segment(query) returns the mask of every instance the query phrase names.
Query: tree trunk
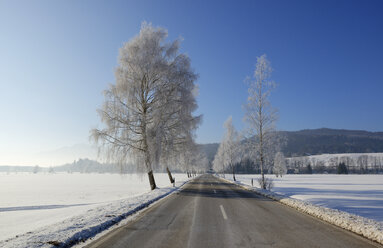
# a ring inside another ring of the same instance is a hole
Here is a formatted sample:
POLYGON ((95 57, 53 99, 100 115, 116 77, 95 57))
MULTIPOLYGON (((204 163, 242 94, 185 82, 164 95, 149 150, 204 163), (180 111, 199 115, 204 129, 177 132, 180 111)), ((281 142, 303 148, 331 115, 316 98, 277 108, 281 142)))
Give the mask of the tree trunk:
POLYGON ((148 176, 150 184, 151 190, 153 190, 157 187, 156 186, 155 180, 153 175, 153 171, 152 170, 148 172, 148 176))
POLYGON ((262 189, 266 189, 265 180, 263 166, 263 157, 261 157, 261 169, 262 183, 262 187, 261 185, 262 189))
POLYGON ((266 189, 265 180, 263 168, 263 154, 261 154, 261 159, 260 157, 261 162, 260 166, 262 178, 262 186, 261 184, 262 189, 266 189))
POLYGON ((232 168, 233 180, 236 181, 235 174, 235 170, 233 165, 232 168))
POLYGON ((264 149, 263 145, 263 141, 262 124, 260 130, 260 167, 262 178, 262 186, 261 184, 262 189, 266 189, 265 179, 264 174, 264 156, 263 147, 264 149))
POLYGON ((169 169, 168 168, 167 166, 166 168, 170 182, 173 184, 174 182, 174 178, 173 178, 171 173, 169 169))
POLYGON ((147 152, 145 155, 145 163, 147 170, 149 170, 148 174, 150 186, 152 191, 153 190, 156 188, 156 185, 152 169, 150 161, 150 158, 147 152))

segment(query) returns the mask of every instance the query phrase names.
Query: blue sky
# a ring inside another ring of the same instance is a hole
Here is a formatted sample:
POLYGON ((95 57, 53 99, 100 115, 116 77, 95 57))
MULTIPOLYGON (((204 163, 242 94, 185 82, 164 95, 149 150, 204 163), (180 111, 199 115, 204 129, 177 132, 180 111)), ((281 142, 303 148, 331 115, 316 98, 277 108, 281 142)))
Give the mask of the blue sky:
POLYGON ((34 1, 4 1, 0 2, 0 114, 0 164, 23 163, 33 163, 22 158, 35 153, 88 142, 89 129, 101 126, 96 111, 103 101, 102 91, 114 80, 114 69, 117 63, 118 49, 138 33, 142 20, 168 29, 170 41, 183 36, 181 50, 190 56, 194 69, 199 75, 198 84, 200 88, 198 113, 204 114, 203 122, 197 133, 197 141, 201 143, 216 142, 221 139, 223 132, 222 124, 230 114, 237 129, 244 129, 242 105, 246 103, 247 89, 244 78, 253 74, 256 57, 266 53, 274 68, 273 79, 279 85, 271 97, 272 105, 279 110, 280 116, 277 126, 279 130, 294 130, 323 127, 383 131, 382 99, 383 85, 383 2, 378 0, 364 1, 34 1))

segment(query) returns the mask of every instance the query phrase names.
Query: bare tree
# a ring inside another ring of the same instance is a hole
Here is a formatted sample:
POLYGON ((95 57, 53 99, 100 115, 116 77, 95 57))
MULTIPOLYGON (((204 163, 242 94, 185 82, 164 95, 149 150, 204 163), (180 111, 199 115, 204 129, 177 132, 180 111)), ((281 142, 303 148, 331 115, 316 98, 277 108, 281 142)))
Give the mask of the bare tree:
POLYGON ((225 149, 223 144, 221 143, 218 148, 217 152, 215 155, 214 159, 212 163, 213 163, 213 167, 214 171, 219 172, 220 172, 224 175, 222 176, 225 177, 225 162, 224 164, 225 158, 225 149))
POLYGON ((269 99, 271 92, 275 87, 275 83, 270 79, 272 70, 270 63, 267 59, 265 54, 261 56, 259 58, 258 56, 253 80, 249 80, 249 85, 245 119, 249 126, 250 135, 254 138, 250 139, 251 143, 252 149, 256 151, 256 156, 258 159, 260 164, 262 188, 266 189, 264 173, 265 169, 266 156, 270 142, 272 141, 275 128, 274 126, 277 116, 276 111, 271 106, 269 99))
POLYGON ((283 177, 282 176, 287 173, 286 161, 284 156, 282 152, 279 152, 275 154, 273 170, 274 174, 278 177, 279 176, 283 177))
POLYGON ((360 155, 357 159, 357 164, 359 168, 360 173, 364 174, 367 173, 368 167, 368 156, 366 155, 360 155))
POLYGON ((196 175, 197 173, 206 172, 206 171, 208 168, 208 160, 205 153, 199 149, 197 150, 195 150, 193 155, 191 158, 190 163, 191 170, 193 175, 196 175))
POLYGON ((152 146, 155 152, 154 163, 154 167, 165 166, 171 183, 175 182, 169 169, 170 161, 174 161, 174 157, 179 156, 185 150, 192 149, 191 147, 195 146, 194 137, 194 132, 201 122, 202 116, 193 116, 192 114, 198 106, 196 102, 196 97, 198 93, 194 80, 196 79, 196 75, 190 71, 190 63, 187 57, 179 60, 183 64, 176 64, 177 68, 170 68, 169 78, 168 89, 164 97, 160 99, 162 108, 158 112, 158 123, 156 127, 152 129, 154 138, 152 146))
POLYGON ((191 139, 187 142, 183 143, 182 147, 182 151, 180 148, 177 158, 177 163, 179 164, 179 168, 187 173, 187 176, 190 177, 193 175, 193 172, 206 170, 208 165, 208 161, 207 160, 206 155, 203 154, 197 145, 194 141, 194 140, 191 139))
POLYGON ((169 167, 176 168, 186 172, 189 178, 193 170, 196 166, 205 165, 205 159, 200 153, 198 148, 190 132, 181 132, 186 136, 181 136, 174 140, 177 142, 172 142, 171 145, 167 145, 165 150, 166 152, 162 157, 162 163, 166 165, 166 170, 170 180, 173 184, 172 176, 169 167), (201 161, 194 161, 198 158, 201 158, 201 161))
POLYGON ((115 72, 116 84, 111 84, 105 92, 105 102, 102 108, 98 110, 102 121, 106 125, 104 129, 92 129, 91 136, 100 146, 101 150, 106 152, 107 158, 121 165, 128 164, 135 164, 138 171, 147 172, 151 189, 155 189, 156 187, 153 171, 159 164, 163 151, 179 141, 182 135, 189 134, 191 128, 195 128, 199 121, 199 117, 194 117, 190 114, 197 107, 193 92, 195 88, 194 82, 197 76, 190 67, 190 59, 184 54, 179 54, 179 40, 166 44, 167 31, 161 28, 154 28, 149 24, 143 23, 139 34, 121 48, 119 56, 119 64, 115 72))
POLYGON ((240 162, 241 159, 239 151, 240 143, 240 138, 238 133, 235 129, 232 123, 232 118, 231 116, 224 122, 224 127, 226 130, 224 137, 219 147, 215 158, 213 163, 217 168, 221 162, 222 166, 222 169, 225 170, 229 167, 232 172, 233 180, 236 181, 235 174, 235 165, 240 162))

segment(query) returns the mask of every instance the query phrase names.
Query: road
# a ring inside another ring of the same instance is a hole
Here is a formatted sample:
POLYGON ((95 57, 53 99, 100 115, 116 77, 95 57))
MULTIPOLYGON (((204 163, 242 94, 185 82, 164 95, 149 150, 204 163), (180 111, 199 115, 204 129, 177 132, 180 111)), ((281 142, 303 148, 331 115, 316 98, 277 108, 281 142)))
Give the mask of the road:
POLYGON ((328 224, 269 199, 263 197, 217 178, 211 175, 206 174, 189 183, 180 191, 172 195, 145 211, 134 221, 111 232, 90 244, 86 247, 168 247, 253 247, 344 247, 383 247, 349 232, 328 224))

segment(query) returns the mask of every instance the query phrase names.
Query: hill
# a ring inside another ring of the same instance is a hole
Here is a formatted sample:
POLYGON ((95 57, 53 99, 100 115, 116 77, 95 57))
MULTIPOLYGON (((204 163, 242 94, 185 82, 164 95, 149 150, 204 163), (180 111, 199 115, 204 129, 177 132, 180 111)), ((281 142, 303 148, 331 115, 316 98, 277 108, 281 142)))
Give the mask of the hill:
POLYGON ((282 149, 286 157, 309 155, 315 155, 327 153, 329 154, 346 153, 370 153, 383 152, 383 132, 372 132, 357 130, 329 129, 325 128, 319 129, 309 129, 290 132, 284 131, 278 132, 287 138, 287 145, 282 149))
MULTIPOLYGON (((372 132, 360 130, 352 130, 336 129, 323 128, 319 129, 308 129, 297 131, 279 131, 279 134, 287 138, 286 146, 284 146, 283 151, 286 157, 310 155, 349 153, 372 153, 383 152, 383 132, 372 132)), ((217 143, 213 143, 209 144, 201 144, 200 146, 202 150, 204 150, 208 157, 209 161, 213 160, 219 144, 217 143)))

